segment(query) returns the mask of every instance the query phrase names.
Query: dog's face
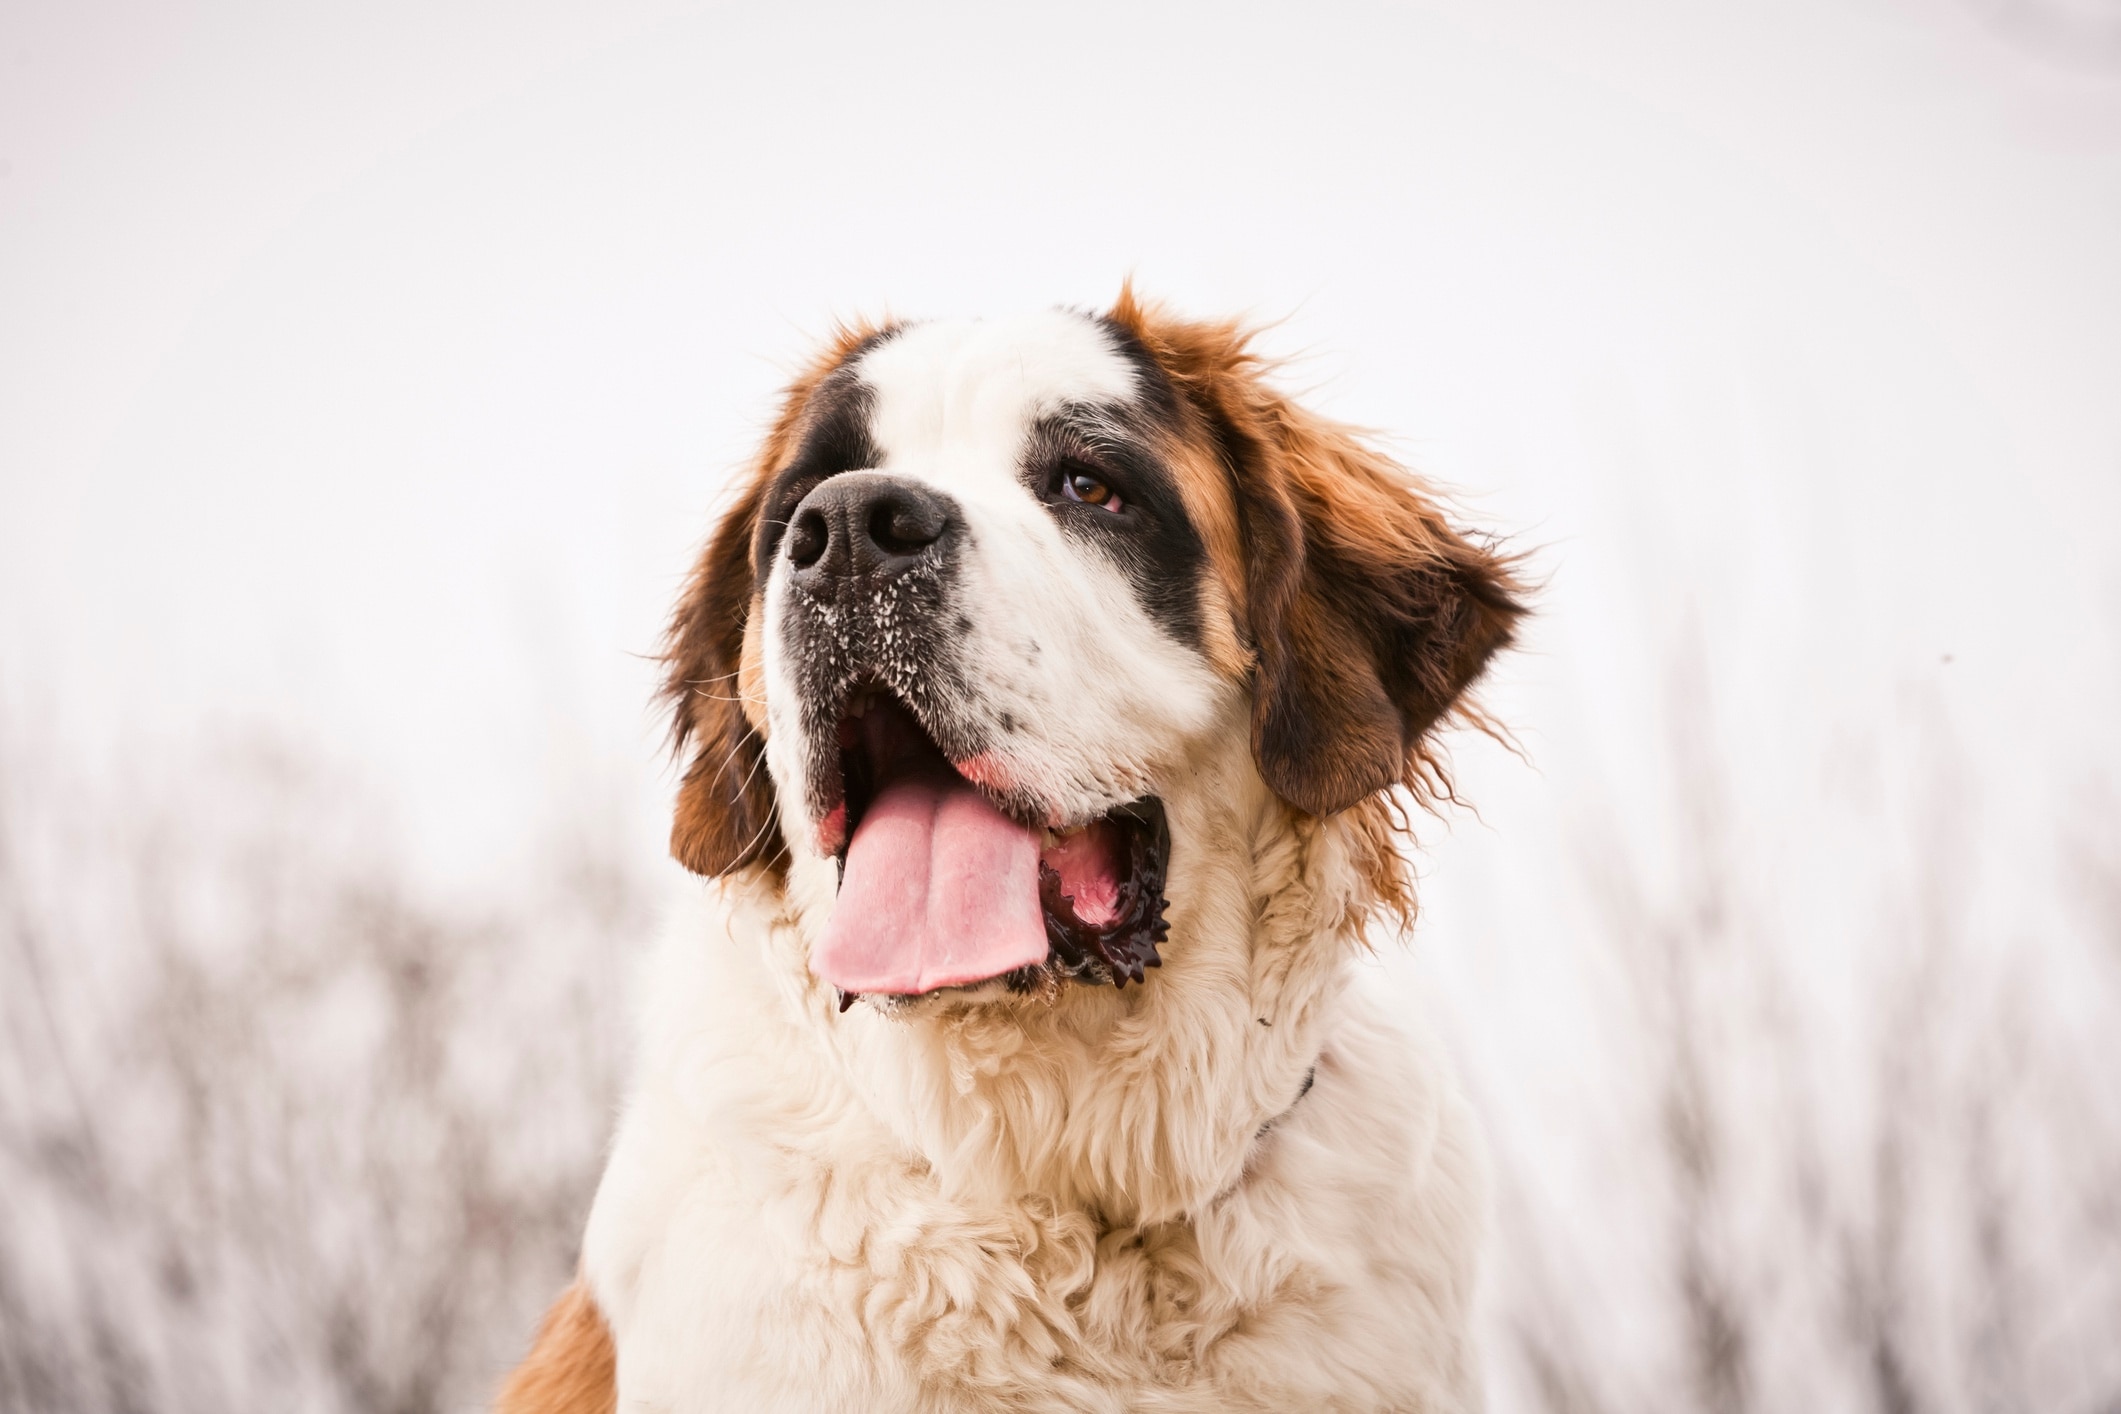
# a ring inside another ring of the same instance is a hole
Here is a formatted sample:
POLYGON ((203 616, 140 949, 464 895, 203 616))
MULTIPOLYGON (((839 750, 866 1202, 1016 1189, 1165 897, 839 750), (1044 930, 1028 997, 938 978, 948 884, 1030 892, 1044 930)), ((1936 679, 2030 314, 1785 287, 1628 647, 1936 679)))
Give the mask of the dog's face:
POLYGON ((849 999, 1044 990, 1054 981, 1124 985, 1158 964, 1173 832, 1163 801, 1206 738, 1244 733, 1257 774, 1291 809, 1319 817, 1360 806, 1424 769, 1423 739, 1507 638, 1518 610, 1504 565, 1450 529, 1417 484, 1341 430, 1302 412, 1263 384, 1240 330, 1164 318, 1124 297, 1104 318, 1059 312, 1008 321, 899 326, 844 335, 795 385, 749 481, 709 547, 673 625, 669 657, 679 745, 694 752, 680 795, 673 852, 697 872, 835 870, 837 897, 811 946, 810 967, 849 999))

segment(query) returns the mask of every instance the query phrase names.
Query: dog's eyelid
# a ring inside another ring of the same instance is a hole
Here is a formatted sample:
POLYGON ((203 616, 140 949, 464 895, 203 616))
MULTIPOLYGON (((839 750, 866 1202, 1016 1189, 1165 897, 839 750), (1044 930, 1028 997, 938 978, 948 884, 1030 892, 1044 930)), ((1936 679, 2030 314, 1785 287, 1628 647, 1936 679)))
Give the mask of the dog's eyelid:
POLYGON ((1118 475, 1117 469, 1109 460, 1090 454, 1065 452, 1053 459, 1055 473, 1089 474, 1108 481, 1116 479, 1118 475))
POLYGON ((1125 468, 1129 453, 1125 443, 1108 432, 1075 424, 1063 424, 1046 428, 1036 447, 1034 459, 1050 482, 1060 480, 1067 468, 1078 468, 1115 483, 1125 479, 1125 468))

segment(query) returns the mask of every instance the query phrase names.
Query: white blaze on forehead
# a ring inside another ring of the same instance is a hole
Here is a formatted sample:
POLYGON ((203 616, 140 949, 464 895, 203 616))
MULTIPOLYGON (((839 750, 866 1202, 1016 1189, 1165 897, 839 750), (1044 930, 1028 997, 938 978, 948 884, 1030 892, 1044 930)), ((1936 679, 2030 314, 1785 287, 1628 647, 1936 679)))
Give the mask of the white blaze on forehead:
POLYGON ((943 322, 911 326, 862 357, 857 374, 874 392, 871 433, 885 464, 972 493, 999 476, 1013 482, 1025 429, 1038 417, 1071 402, 1107 403, 1134 399, 1138 390, 1135 371, 1102 325, 1077 313, 1049 311, 999 320, 943 322))

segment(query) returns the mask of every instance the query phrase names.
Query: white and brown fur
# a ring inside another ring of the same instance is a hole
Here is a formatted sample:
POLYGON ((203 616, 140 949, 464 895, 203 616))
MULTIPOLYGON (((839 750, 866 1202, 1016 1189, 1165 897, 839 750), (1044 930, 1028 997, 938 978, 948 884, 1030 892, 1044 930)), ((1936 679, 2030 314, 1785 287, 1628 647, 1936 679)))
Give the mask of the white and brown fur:
POLYGON ((1402 1034, 1350 985, 1370 924, 1412 917, 1398 831, 1404 801, 1448 791, 1429 745, 1521 614, 1508 562, 1448 524, 1431 492, 1351 433, 1278 393, 1239 325, 1184 321, 1124 293, 1110 313, 846 330, 799 379, 686 590, 669 641, 669 687, 685 769, 672 849, 703 881, 650 962, 636 1070, 585 1240, 582 1268, 499 1401, 502 1411, 1461 1410, 1481 1405, 1468 1324, 1484 1221, 1476 1129, 1432 1037, 1402 1034), (798 619, 777 539, 803 479, 876 470, 942 487, 964 507, 963 588, 909 665, 976 753, 976 785, 1062 824, 1153 792, 1170 819, 1169 937, 1144 986, 996 985, 840 1009, 807 953, 835 899, 834 824, 820 817, 798 619), (1136 519, 1106 526, 1052 496, 1047 460, 1078 453, 1115 472, 1136 519))

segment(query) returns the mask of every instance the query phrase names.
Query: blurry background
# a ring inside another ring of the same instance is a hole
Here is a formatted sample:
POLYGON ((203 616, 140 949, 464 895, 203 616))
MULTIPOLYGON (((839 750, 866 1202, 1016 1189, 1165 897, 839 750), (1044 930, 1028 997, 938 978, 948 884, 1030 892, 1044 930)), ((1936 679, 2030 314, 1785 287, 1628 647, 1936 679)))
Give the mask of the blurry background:
POLYGON ((756 439, 785 371, 837 314, 949 315, 1108 302, 1125 274, 1189 312, 1269 318, 1291 382, 1462 493, 1465 517, 1535 551, 1543 613, 1488 693, 1526 758, 1469 738, 1457 762, 1470 809, 1423 825, 1423 924, 1366 977, 1451 1038, 1492 1135, 1499 1188, 1483 1337, 1499 1410, 2121 1410, 2121 9, 2110 0, 1218 6, 163 5, 13 0, 0 33, 0 1410, 477 1409, 570 1269, 624 1062, 627 973, 673 880, 650 650, 726 475, 756 439))

